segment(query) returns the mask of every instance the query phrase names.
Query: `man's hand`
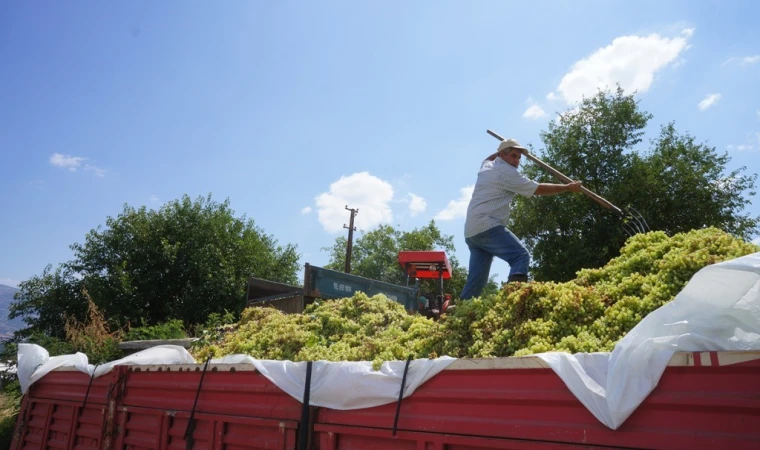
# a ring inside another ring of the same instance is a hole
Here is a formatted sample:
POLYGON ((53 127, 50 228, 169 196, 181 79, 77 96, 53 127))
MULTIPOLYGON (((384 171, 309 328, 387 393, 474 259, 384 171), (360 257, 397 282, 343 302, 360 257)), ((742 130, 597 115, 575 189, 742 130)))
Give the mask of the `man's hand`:
POLYGON ((567 189, 572 192, 577 193, 581 192, 582 183, 579 181, 576 181, 566 184, 567 189))

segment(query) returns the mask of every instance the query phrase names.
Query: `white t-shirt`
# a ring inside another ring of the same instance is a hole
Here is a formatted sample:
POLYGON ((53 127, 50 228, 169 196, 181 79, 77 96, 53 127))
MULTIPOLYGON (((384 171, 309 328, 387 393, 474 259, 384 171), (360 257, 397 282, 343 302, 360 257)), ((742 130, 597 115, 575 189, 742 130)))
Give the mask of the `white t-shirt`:
POLYGON ((465 224, 465 237, 471 237, 497 226, 507 226, 510 218, 511 201, 516 193, 528 197, 534 195, 539 184, 523 175, 514 167, 497 157, 494 161, 486 160, 482 163, 468 208, 465 224))

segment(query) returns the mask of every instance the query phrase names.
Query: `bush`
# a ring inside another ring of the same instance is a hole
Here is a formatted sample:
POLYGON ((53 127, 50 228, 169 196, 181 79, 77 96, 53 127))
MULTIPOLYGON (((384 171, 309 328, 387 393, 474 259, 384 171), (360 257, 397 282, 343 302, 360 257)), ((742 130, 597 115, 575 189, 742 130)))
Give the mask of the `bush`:
POLYGON ((225 309, 225 314, 211 313, 204 324, 199 324, 193 331, 193 336, 199 338, 193 344, 193 349, 205 347, 222 341, 225 335, 233 331, 236 326, 236 318, 234 314, 225 309))
POLYGON ((0 413, 2 414, 2 418, 0 418, 0 449, 9 449, 11 445, 14 430, 18 414, 4 415, 4 413, 0 413))
POLYGON ((123 339, 125 341, 178 339, 182 339, 187 337, 184 328, 182 320, 174 319, 166 322, 157 324, 152 326, 144 326, 131 328, 124 334, 123 339))
POLYGON ((122 357, 122 353, 118 346, 119 341, 118 337, 118 333, 110 333, 108 329, 106 321, 102 313, 101 313, 85 291, 85 295, 88 300, 88 320, 85 322, 80 322, 72 317, 67 317, 65 323, 65 330, 67 338, 73 347, 75 351, 85 353, 88 357, 89 363, 94 364, 104 363, 118 359, 122 357))
POLYGON ((8 376, 3 382, 3 387, 0 393, 0 449, 9 449, 11 443, 16 421, 18 417, 20 401, 20 387, 17 380, 11 380, 8 376))

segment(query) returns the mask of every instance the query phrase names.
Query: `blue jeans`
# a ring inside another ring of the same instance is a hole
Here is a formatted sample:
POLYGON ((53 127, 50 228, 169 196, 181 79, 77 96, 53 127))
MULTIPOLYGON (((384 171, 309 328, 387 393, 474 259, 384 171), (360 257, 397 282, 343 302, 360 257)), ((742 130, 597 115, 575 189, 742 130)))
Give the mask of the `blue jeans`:
POLYGON ((510 265, 510 275, 527 275, 530 262, 530 255, 526 248, 513 233, 503 226, 497 226, 479 234, 465 239, 470 251, 469 269, 467 281, 459 298, 464 299, 480 296, 489 279, 491 264, 495 255, 510 265))

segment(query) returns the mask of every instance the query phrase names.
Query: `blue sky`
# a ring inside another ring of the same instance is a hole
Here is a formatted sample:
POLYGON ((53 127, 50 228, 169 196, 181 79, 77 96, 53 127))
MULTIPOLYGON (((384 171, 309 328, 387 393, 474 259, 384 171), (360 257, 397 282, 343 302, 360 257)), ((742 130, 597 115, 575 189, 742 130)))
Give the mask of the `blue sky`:
MULTIPOLYGON (((508 1, 449 2, 251 1, 207 2, 8 2, 0 7, 0 283, 12 285, 71 258, 70 243, 82 242, 86 233, 122 211, 124 205, 157 207, 184 194, 229 200, 237 215, 245 215, 282 243, 296 244, 304 262, 325 265, 328 253, 320 250, 345 233, 349 217, 344 205, 360 209, 355 226, 364 231, 386 222, 408 231, 434 219, 445 234, 454 235, 458 259, 465 265, 469 256, 463 237, 463 212, 481 160, 494 151, 497 142, 485 132, 489 128, 541 150, 540 131, 583 96, 619 81, 628 92, 638 88, 642 108, 655 115, 646 132, 653 138, 666 121, 732 156, 731 168, 746 166, 748 175, 760 170, 760 7, 755 2, 651 1, 514 2, 508 1)), ((505 280, 509 266, 497 262, 492 270, 505 280)), ((753 198, 750 213, 760 215, 760 200, 753 198)))

